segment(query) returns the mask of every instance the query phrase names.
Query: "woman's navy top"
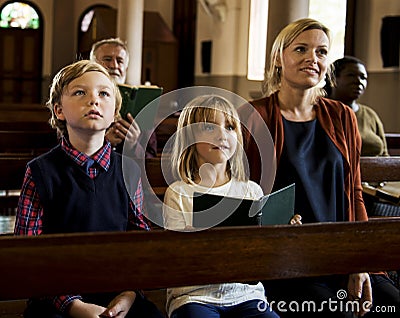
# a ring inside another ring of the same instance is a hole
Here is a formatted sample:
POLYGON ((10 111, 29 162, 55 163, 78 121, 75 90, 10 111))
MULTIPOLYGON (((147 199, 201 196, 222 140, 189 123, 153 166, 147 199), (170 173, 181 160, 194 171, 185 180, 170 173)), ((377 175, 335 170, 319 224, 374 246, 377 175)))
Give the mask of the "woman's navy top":
POLYGON ((290 184, 295 183, 296 190, 295 195, 295 213, 302 215, 302 223, 345 221, 345 210, 344 171, 342 155, 320 125, 316 119, 305 122, 295 122, 287 120, 283 117, 284 131, 284 147, 280 161, 278 164, 274 187, 274 191, 290 184))

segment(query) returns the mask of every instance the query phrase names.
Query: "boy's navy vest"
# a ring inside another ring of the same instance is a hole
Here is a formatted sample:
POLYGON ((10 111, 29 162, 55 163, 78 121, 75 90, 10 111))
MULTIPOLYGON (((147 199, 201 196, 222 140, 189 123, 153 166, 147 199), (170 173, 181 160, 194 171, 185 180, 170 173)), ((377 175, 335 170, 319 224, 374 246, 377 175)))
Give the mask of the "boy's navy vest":
MULTIPOLYGON (((122 155, 111 151, 110 166, 107 172, 101 169, 98 175, 93 180, 88 176, 83 168, 74 162, 62 149, 60 145, 28 163, 43 209, 43 234, 56 233, 86 232, 103 231, 126 231, 128 227, 128 215, 130 198, 124 180, 122 169, 122 155)), ((136 191, 141 172, 139 167, 133 160, 124 157, 124 171, 128 171, 130 192, 133 196, 136 191)))

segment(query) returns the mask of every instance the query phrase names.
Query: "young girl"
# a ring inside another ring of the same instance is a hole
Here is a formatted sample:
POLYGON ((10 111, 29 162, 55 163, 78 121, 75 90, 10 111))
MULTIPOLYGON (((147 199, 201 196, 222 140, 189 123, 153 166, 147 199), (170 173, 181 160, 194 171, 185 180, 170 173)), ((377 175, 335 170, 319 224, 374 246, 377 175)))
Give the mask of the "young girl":
MULTIPOLYGON (((195 230, 192 226, 193 192, 207 193, 253 199, 261 197, 263 193, 259 185, 251 181, 246 176, 243 160, 242 137, 240 123, 237 112, 232 104, 222 97, 206 95, 195 98, 184 107, 178 122, 177 132, 171 156, 172 169, 178 178, 166 191, 164 201, 164 224, 167 229, 186 231, 195 230)), ((167 290, 167 311, 170 318, 191 317, 278 317, 267 305, 263 285, 259 284, 226 283, 213 285, 172 288, 167 290)))

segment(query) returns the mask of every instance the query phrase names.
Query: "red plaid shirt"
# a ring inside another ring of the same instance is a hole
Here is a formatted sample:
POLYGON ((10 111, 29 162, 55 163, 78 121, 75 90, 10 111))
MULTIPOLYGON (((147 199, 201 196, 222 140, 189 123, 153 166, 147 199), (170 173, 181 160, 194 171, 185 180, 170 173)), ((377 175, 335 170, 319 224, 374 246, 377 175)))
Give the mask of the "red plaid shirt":
MULTIPOLYGON (((43 208, 40 201, 33 178, 29 166, 26 171, 19 200, 18 205, 16 220, 14 231, 14 235, 40 235, 42 231, 43 208)), ((107 140, 101 149, 91 158, 72 147, 66 139, 62 137, 61 147, 74 162, 80 166, 87 166, 90 161, 98 163, 90 166, 87 172, 89 176, 93 179, 98 175, 101 170, 107 172, 110 166, 111 145, 107 140)), ((149 230, 150 228, 143 216, 143 191, 140 179, 133 200, 130 200, 128 213, 130 225, 134 228, 149 230)), ((65 296, 57 296, 52 300, 57 309, 64 311, 67 306, 75 299, 81 299, 80 295, 69 295, 65 296)))

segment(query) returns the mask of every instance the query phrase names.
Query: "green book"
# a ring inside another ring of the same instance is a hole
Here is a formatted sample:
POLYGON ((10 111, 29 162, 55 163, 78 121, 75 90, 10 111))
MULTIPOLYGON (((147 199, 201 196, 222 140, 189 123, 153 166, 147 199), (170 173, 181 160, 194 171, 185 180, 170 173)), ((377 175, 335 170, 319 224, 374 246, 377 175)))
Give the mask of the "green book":
POLYGON ((161 95, 163 90, 161 87, 155 86, 135 86, 124 84, 118 84, 119 89, 122 96, 122 103, 120 113, 121 117, 125 119, 127 118, 127 113, 130 113, 135 119, 141 129, 152 129, 154 125, 154 119, 157 113, 159 104, 158 99, 161 95))
POLYGON ((216 195, 204 193, 195 192, 193 196, 193 227, 206 228, 214 226, 229 226, 270 225, 289 224, 290 220, 294 215, 295 184, 290 185, 272 193, 264 196, 258 200, 244 199, 216 195))

